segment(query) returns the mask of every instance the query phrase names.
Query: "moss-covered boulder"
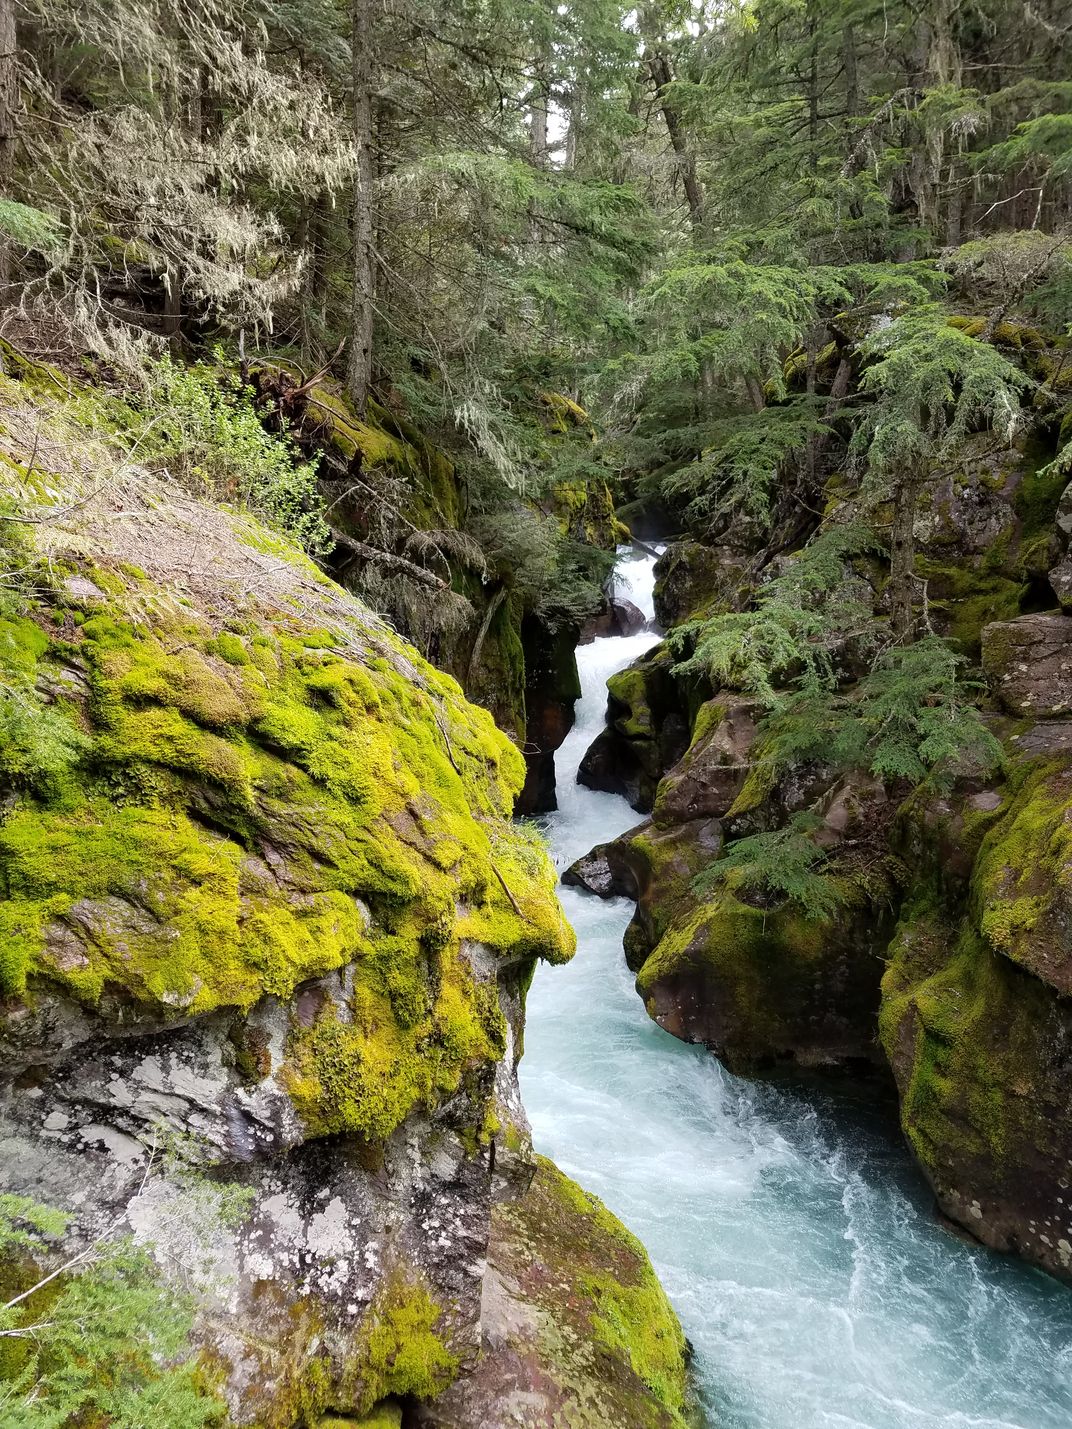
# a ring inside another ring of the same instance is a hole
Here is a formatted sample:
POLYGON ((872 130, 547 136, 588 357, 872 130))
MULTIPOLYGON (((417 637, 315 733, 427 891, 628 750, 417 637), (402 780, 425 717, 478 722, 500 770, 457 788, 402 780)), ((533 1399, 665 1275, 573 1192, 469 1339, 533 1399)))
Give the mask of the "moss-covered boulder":
POLYGON ((746 599, 750 583, 747 558, 729 548, 707 546, 695 541, 678 541, 669 545, 659 558, 655 568, 654 605, 657 622, 666 629, 685 620, 737 608, 746 599))
POLYGON ((594 1196, 586 1193, 541 1157, 531 1186, 523 1198, 497 1206, 493 1218, 483 1332, 483 1355, 476 1370, 417 1416, 426 1429, 471 1429, 475 1426, 542 1426, 557 1429, 684 1429, 687 1395, 685 1338, 641 1245, 594 1196))
POLYGON ((774 908, 755 907, 728 888, 693 904, 674 918, 640 968, 636 985, 650 1016, 674 1036, 706 1045, 733 1070, 748 1070, 788 1061, 806 1067, 879 1060, 874 1034, 885 945, 881 904, 860 893, 835 915, 810 919, 786 902, 774 908))
MULTIPOLYGON (((822 821, 814 836, 832 855, 839 904, 822 917, 808 917, 792 900, 760 896, 733 872, 713 885, 710 871, 723 852, 732 820, 717 817, 713 809, 731 804, 732 793, 717 780, 704 786, 708 796, 699 816, 686 820, 659 819, 670 775, 660 788, 654 821, 604 847, 612 892, 627 892, 638 904, 625 936, 625 953, 650 1016, 676 1037, 705 1044, 734 1069, 752 1069, 783 1062, 809 1066, 880 1060, 875 1033, 884 946, 892 927, 899 866, 882 842, 890 811, 882 786, 860 777, 835 780, 820 802, 822 821)), ((726 720, 712 715, 716 731, 726 720)))
POLYGON ((250 519, 203 504, 103 449, 92 452, 94 484, 75 489, 35 531, 19 590, 0 618, 0 1047, 0 1188, 58 1206, 72 1216, 68 1250, 124 1225, 181 1275, 200 1306, 194 1336, 236 1422, 269 1429, 388 1413, 392 1402, 436 1396, 478 1352, 482 1269, 493 1198, 524 1182, 528 1140, 515 1077, 525 990, 536 959, 563 960, 573 951, 545 851, 509 819, 525 763, 484 710, 285 542, 250 519))
POLYGON ((616 516, 612 494, 605 481, 591 478, 556 483, 551 492, 552 510, 565 534, 575 541, 602 549, 611 550, 631 539, 629 528, 616 516))
MULTIPOLYGON (((1068 1192, 1072 1139, 1067 1110, 1072 1092, 1072 1014, 1068 1002, 1072 965, 1068 890, 1072 765, 1067 751, 1022 762, 998 795, 974 794, 961 821, 960 843, 970 870, 969 880, 936 878, 937 864, 923 865, 889 952, 880 1021, 882 1041, 899 1085, 904 1130, 947 1215, 990 1245, 1017 1253, 1058 1274, 1072 1274, 1072 1217, 1068 1192)), ((918 808, 906 816, 918 825, 918 808)))
POLYGON ((653 811, 655 822, 663 826, 696 819, 727 816, 739 803, 751 804, 751 791, 741 799, 751 774, 754 785, 761 777, 760 771, 753 768, 752 755, 760 712, 755 700, 743 700, 731 693, 717 696, 701 705, 694 723, 691 742, 682 759, 667 773, 658 786, 653 811))

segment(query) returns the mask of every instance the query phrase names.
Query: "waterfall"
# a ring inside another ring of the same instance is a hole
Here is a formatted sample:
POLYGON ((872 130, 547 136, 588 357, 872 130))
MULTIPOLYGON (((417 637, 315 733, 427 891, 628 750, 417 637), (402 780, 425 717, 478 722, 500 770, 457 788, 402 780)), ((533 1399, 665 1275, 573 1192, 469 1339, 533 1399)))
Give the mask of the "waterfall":
MULTIPOLYGON (((1072 1424, 1072 1295, 1040 1273, 959 1239, 936 1224, 923 1178, 901 1144, 892 1109, 874 1085, 797 1087, 749 1082, 730 1075, 705 1051, 679 1043, 648 1020, 622 956, 621 939, 633 906, 562 887, 562 901, 578 935, 578 955, 567 968, 540 969, 530 993, 521 1081, 537 1148, 606 1202, 645 1243, 696 1350, 695 1370, 703 1406, 716 1429, 1063 1429, 1072 1424)), ((559 868, 640 821, 625 800, 576 785, 577 766, 604 721, 607 678, 657 641, 651 630, 629 637, 600 639, 578 650, 582 687, 576 723, 557 755, 559 810, 543 819, 559 868)), ((623 548, 617 589, 650 615, 654 560, 623 548)))

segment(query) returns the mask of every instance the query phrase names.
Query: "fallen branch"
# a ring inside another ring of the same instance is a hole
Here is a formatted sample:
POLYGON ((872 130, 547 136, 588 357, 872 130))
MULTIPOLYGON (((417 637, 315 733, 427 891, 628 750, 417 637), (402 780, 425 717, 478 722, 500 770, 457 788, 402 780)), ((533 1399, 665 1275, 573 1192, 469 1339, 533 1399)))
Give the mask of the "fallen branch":
POLYGON ((447 582, 426 569, 402 557, 378 549, 334 529, 332 533, 333 540, 354 558, 386 566, 433 590, 440 591, 447 588, 447 582))
POLYGON ((516 915, 524 921, 528 921, 523 912, 496 865, 492 863, 491 868, 510 903, 516 915))

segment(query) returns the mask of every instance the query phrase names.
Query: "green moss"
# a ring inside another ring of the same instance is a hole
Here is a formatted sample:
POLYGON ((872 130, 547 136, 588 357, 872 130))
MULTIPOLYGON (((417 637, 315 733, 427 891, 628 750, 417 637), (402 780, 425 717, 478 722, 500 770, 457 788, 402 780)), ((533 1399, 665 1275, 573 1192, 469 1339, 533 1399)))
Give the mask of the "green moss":
POLYGON ((354 901, 333 890, 311 895, 300 903, 283 904, 243 894, 240 884, 242 853, 235 843, 202 830, 178 810, 119 805, 100 799, 45 823, 29 810, 18 811, 0 829, 0 862, 4 900, 0 905, 0 931, 6 932, 0 985, 7 994, 24 992, 29 972, 45 976, 82 1002, 96 1004, 106 988, 123 989, 139 1002, 156 1002, 201 1013, 222 1005, 249 1007, 266 992, 285 998, 303 980, 332 969, 355 957, 365 944, 363 924, 354 901), (64 936, 49 941, 44 935, 51 924, 63 928, 64 936))
POLYGON ((542 389, 538 394, 538 398, 548 412, 552 430, 563 434, 574 427, 583 427, 589 424, 589 414, 581 405, 562 393, 542 389))
POLYGON ((1044 974, 1048 962, 1059 968, 1067 955, 1064 908, 1072 891, 1069 870, 1072 865, 1072 828, 1066 815, 1072 798, 1072 772, 1063 760, 1019 770, 1014 794, 1002 819, 990 830, 983 842, 973 872, 971 896, 974 916, 981 932, 993 950, 1044 974))
POLYGON ((615 726, 625 737, 639 739, 651 739, 655 732, 654 720, 648 700, 645 670, 641 668, 630 667, 611 675, 607 681, 607 689, 616 709, 613 715, 615 726))
POLYGON ((611 550, 631 539, 628 529, 615 515, 613 494, 605 481, 591 478, 585 480, 556 482, 551 494, 552 508, 564 534, 585 545, 611 550))
MULTIPOLYGON (((639 969, 636 985, 649 1013, 678 1035, 706 1039, 731 1067, 747 1069, 786 1057, 832 1059, 867 1055, 877 1003, 884 916, 896 889, 897 867, 893 859, 862 866, 845 865, 830 872, 838 895, 836 912, 809 917, 789 898, 771 907, 756 906, 739 895, 739 877, 734 871, 702 897, 683 879, 691 866, 685 847, 667 869, 655 860, 652 884, 641 903, 651 935, 648 954, 639 969)), ((705 855, 697 842, 692 866, 705 855)))
MULTIPOLYGON (((62 793, 14 797, 0 831, 0 987, 8 997, 31 997, 48 985, 111 1018, 131 1003, 155 1016, 249 1007, 267 994, 287 999, 301 982, 355 964, 353 1006, 336 1020, 324 1016, 292 1038, 287 1071, 309 1127, 384 1138, 414 1108, 454 1094, 470 1066, 501 1055, 505 1037, 493 987, 473 980, 462 949, 468 939, 511 961, 569 958, 574 942, 554 896, 554 873, 542 844, 508 821, 525 762, 485 712, 465 703, 455 682, 431 668, 391 633, 376 631, 380 652, 362 663, 335 650, 339 637, 292 621, 283 629, 254 621, 245 636, 217 633, 194 609, 179 615, 151 585, 130 597, 152 620, 128 612, 125 581, 66 641, 40 604, 32 618, 0 623, 0 657, 20 664, 29 679, 74 665, 84 676, 72 714, 84 732, 62 793)), ((252 1052, 242 1075, 263 1074, 252 1052)))
POLYGON ((341 386, 326 380, 316 383, 308 398, 306 426, 346 462, 359 462, 362 469, 389 468, 406 479, 408 490, 404 517, 422 529, 439 529, 458 526, 461 512, 459 488, 454 466, 445 453, 432 446, 411 424, 374 401, 369 401, 364 418, 358 418, 341 386))
POLYGON ((1047 1080, 1046 1051, 1038 1038, 1050 1019, 1045 990, 995 954, 969 925, 953 926, 932 906, 916 904, 906 913, 890 950, 889 967, 883 981, 880 1037, 896 1072, 901 1096, 901 1117, 905 1132, 922 1164, 939 1179, 959 1179, 967 1166, 995 1166, 1039 1143, 1038 1111, 1047 1080))
MULTIPOLYGON (((1045 339, 1037 329, 1026 324, 1012 321, 1003 321, 996 324, 991 340, 995 345, 1013 348, 1017 350, 1039 350, 1045 348, 1045 339)), ((955 327, 972 337, 978 337, 985 329, 987 320, 982 317, 974 317, 955 315, 948 319, 949 326, 955 327)))
MULTIPOLYGON (((751 764, 740 792, 727 812, 727 818, 734 818, 752 812, 762 806, 777 785, 778 779, 778 766, 773 759, 758 757, 751 764)), ((761 754, 761 750, 756 750, 757 757, 761 754)))
POLYGON ((419 954, 400 939, 392 957, 381 944, 374 955, 355 969, 355 986, 343 1021, 335 1005, 328 1003, 310 1026, 295 1023, 288 1040, 283 1079, 309 1131, 314 1134, 353 1133, 373 1142, 385 1139, 417 1106, 433 1107, 442 1096, 456 1090, 467 1067, 500 1058, 505 1046, 505 1028, 493 987, 478 988, 463 959, 452 959, 438 970, 423 965, 419 954))
POLYGON ((927 582, 928 602, 936 624, 945 629, 965 652, 976 656, 980 652, 982 627, 990 622, 1012 620, 1020 614, 1022 602, 1028 590, 1027 584, 988 570, 985 563, 977 568, 969 563, 944 563, 917 557, 915 573, 927 582))
POLYGON ((235 666, 243 666, 249 663, 249 656, 240 637, 230 632, 223 631, 219 634, 213 642, 206 646, 206 650, 216 654, 230 665, 235 666))
MULTIPOLYGON (((512 596, 502 602, 493 619, 483 645, 478 670, 467 691, 470 697, 478 701, 494 715, 497 725, 519 744, 523 744, 526 725, 525 693, 526 679, 526 659, 521 637, 522 608, 520 600, 512 596)), ((478 608, 488 597, 482 592, 476 599, 478 608)))
POLYGON ((27 394, 51 398, 67 399, 71 393, 71 384, 60 368, 29 358, 7 339, 0 338, 0 367, 7 381, 15 380, 17 396, 24 400, 27 394))
POLYGON ((353 1394, 361 1413, 368 1414, 376 1404, 389 1397, 410 1395, 424 1400, 433 1398, 449 1385, 457 1374, 459 1360, 447 1350, 439 1333, 443 1312, 424 1283, 397 1271, 386 1282, 362 1322, 346 1378, 354 1383, 353 1394))
POLYGON ((510 1248, 506 1270, 521 1277, 524 1296, 547 1312, 546 1328, 540 1334, 537 1353, 556 1380, 572 1391, 578 1404, 578 1429, 599 1429, 608 1424, 628 1424, 634 1429, 683 1425, 687 1394, 685 1340, 679 1323, 639 1241, 598 1200, 571 1181, 545 1158, 537 1157, 535 1176, 524 1199, 497 1207, 493 1239, 505 1239, 510 1248), (594 1367, 590 1350, 593 1343, 599 1348, 594 1367))
POLYGON ((1068 474, 1051 461, 1034 461, 1025 471, 1017 487, 1014 498, 1014 509, 1022 524, 1025 539, 1051 533, 1061 495, 1068 483, 1068 474))
POLYGON ((358 1417, 327 1415, 317 1421, 317 1429, 401 1429, 402 1421, 401 1406, 385 1403, 373 1409, 369 1414, 358 1417))

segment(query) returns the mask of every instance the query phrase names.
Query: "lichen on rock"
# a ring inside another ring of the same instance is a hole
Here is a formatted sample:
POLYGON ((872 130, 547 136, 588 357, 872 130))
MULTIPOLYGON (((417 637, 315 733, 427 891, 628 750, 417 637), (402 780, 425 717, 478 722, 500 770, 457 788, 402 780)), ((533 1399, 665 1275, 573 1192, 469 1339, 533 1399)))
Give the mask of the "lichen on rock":
POLYGON ((470 1429, 474 1424, 539 1425, 554 1429, 625 1429, 684 1429, 688 1407, 685 1338, 641 1245, 594 1196, 585 1193, 544 1158, 538 1158, 535 1175, 526 1194, 495 1208, 485 1295, 484 1350, 480 1365, 418 1417, 430 1429, 470 1429))
MULTIPOLYGON (((48 739, 7 746, 1 765, 0 900, 3 1186, 70 1211, 73 1246, 121 1223, 157 1247, 163 1265, 189 1265, 200 1307, 196 1339, 237 1423, 273 1428, 390 1413, 393 1399, 434 1395, 475 1355, 491 1200, 523 1173, 529 1141, 515 1085, 525 987, 536 959, 565 960, 574 950, 543 845, 509 817, 524 776, 523 757, 461 690, 276 534, 247 517, 202 502, 98 448, 114 470, 103 491, 75 488, 29 550, 19 609, 0 622, 0 664, 48 739), (241 1183, 248 1208, 237 1223, 220 1221, 185 1179, 191 1165, 210 1180, 241 1183), (491 1176, 493 1140, 509 1140, 491 1176)), ((43 439, 38 465, 55 450, 43 439)))

